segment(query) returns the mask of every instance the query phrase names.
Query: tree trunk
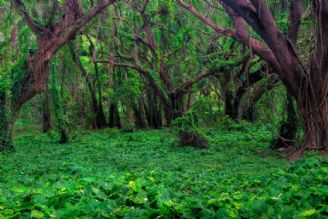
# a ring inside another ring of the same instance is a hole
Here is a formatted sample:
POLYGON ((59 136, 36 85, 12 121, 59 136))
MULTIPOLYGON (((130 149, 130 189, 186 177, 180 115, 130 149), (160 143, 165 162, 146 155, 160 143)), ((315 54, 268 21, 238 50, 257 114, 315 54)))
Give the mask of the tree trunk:
POLYGON ((143 104, 142 105, 146 116, 147 122, 149 127, 156 129, 158 129, 162 127, 162 117, 161 110, 160 106, 161 106, 158 100, 158 97, 153 94, 152 92, 148 91, 147 93, 148 107, 147 105, 144 98, 141 99, 143 104))
POLYGON ((51 117, 50 102, 49 93, 47 89, 44 94, 43 107, 43 132, 46 133, 51 129, 51 117))
POLYGON ((100 100, 99 102, 95 116, 95 120, 96 128, 100 129, 106 127, 106 118, 103 110, 102 103, 100 100))
POLYGON ((279 129, 279 134, 277 142, 273 145, 272 144, 273 148, 287 148, 295 145, 295 141, 297 132, 297 118, 296 113, 293 102, 293 97, 290 91, 287 91, 287 121, 283 121, 279 129))
POLYGON ((185 95, 179 95, 175 93, 169 95, 169 100, 170 98, 169 104, 171 105, 164 107, 166 120, 167 125, 170 125, 173 120, 182 116, 183 116, 184 112, 185 112, 183 104, 183 96, 185 95))
POLYGON ((255 105, 252 101, 251 103, 250 103, 241 110, 243 110, 242 114, 241 119, 244 120, 251 122, 253 122, 256 120, 255 109, 255 105))
POLYGON ((145 120, 144 116, 137 107, 138 106, 134 106, 132 109, 133 111, 134 119, 136 127, 137 127, 142 129, 147 128, 147 124, 145 120))
POLYGON ((171 103, 173 111, 173 119, 175 119, 182 116, 184 114, 183 97, 184 96, 179 95, 175 95, 170 97, 171 101, 171 103))
POLYGON ((61 129, 60 132, 60 138, 58 142, 60 144, 67 144, 69 142, 69 138, 67 132, 63 129, 61 129))
POLYGON ((92 120, 92 125, 94 129, 100 129, 105 127, 106 125, 106 120, 103 109, 101 101, 98 102, 96 97, 96 93, 93 89, 89 89, 91 96, 91 104, 93 116, 92 120))
POLYGON ((296 152, 290 157, 291 160, 296 159, 301 155, 302 155, 304 151, 313 150, 321 150, 328 151, 328 107, 326 98, 325 96, 322 100, 310 98, 308 100, 304 95, 298 104, 301 120, 304 131, 304 135, 301 144, 297 148, 296 152))
MULTIPOLYGON (((122 128, 122 126, 118 108, 118 105, 116 101, 110 101, 109 108, 109 127, 112 128, 116 127, 118 128, 122 128)), ((110 64, 108 68, 109 78, 109 82, 108 84, 110 89, 114 90, 114 78, 115 70, 114 72, 115 66, 113 63, 115 62, 115 55, 113 54, 112 53, 109 57, 110 64)), ((113 31, 113 37, 117 36, 116 35, 116 23, 114 23, 114 27, 115 31, 113 31)))
POLYGON ((106 126, 106 121, 102 105, 101 97, 102 98, 100 85, 99 82, 98 72, 98 68, 96 64, 94 66, 96 74, 96 81, 92 81, 90 78, 90 74, 87 72, 82 63, 76 51, 76 49, 72 43, 70 45, 70 51, 75 62, 79 70, 82 74, 86 81, 87 86, 90 93, 91 99, 91 104, 93 116, 92 121, 92 125, 93 129, 100 129, 106 126), (98 83, 98 90, 99 102, 97 99, 96 83, 98 83))
POLYGON ((225 97, 225 115, 230 117, 231 119, 236 120, 238 119, 238 111, 237 113, 238 108, 237 99, 235 98, 234 97, 231 91, 227 89, 225 92, 226 92, 225 97))
POLYGON ((117 104, 113 102, 110 103, 109 112, 109 127, 112 128, 116 127, 118 128, 122 128, 121 121, 119 113, 117 104))
POLYGON ((106 127, 106 119, 103 108, 102 101, 102 93, 101 86, 99 78, 99 71, 97 63, 94 63, 94 66, 96 78, 94 79, 96 79, 98 94, 98 104, 97 111, 95 117, 96 115, 96 124, 98 129, 100 129, 106 127))
POLYGON ((13 151, 14 149, 12 142, 12 125, 9 124, 10 121, 8 121, 10 116, 8 115, 9 113, 6 109, 6 95, 5 93, 0 91, 0 151, 13 151))

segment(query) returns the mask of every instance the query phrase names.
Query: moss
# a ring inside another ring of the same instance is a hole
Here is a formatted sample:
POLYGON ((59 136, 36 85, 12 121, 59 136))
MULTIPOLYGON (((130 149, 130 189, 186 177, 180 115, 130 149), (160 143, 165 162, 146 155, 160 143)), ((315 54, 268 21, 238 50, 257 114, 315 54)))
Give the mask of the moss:
POLYGON ((6 151, 11 150, 13 149, 12 142, 12 138, 9 130, 8 123, 8 116, 6 108, 6 93, 4 92, 0 92, 0 151, 6 151))
POLYGON ((52 102, 54 107, 55 113, 55 117, 57 121, 57 129, 60 134, 60 136, 59 143, 64 144, 68 143, 69 141, 69 121, 66 114, 63 104, 63 96, 64 88, 62 83, 60 82, 56 63, 56 59, 51 62, 50 71, 50 76, 51 86, 50 84, 51 90, 52 102))
POLYGON ((25 81, 29 78, 30 73, 27 60, 22 58, 15 65, 10 68, 5 74, 10 76, 10 83, 5 86, 0 92, 0 150, 5 151, 13 149, 12 142, 12 136, 11 129, 15 111, 14 106, 15 106, 24 86, 25 81))
POLYGON ((21 90, 24 85, 24 83, 28 78, 30 75, 30 71, 28 65, 28 63, 26 59, 21 59, 8 71, 10 71, 11 79, 12 79, 11 92, 11 101, 13 105, 14 105, 21 93, 21 90))

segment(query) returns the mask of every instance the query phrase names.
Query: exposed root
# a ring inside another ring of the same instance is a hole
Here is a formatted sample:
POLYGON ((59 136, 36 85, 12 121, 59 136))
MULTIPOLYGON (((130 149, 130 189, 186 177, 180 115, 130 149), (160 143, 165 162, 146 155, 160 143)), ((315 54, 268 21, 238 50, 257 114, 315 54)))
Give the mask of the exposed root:
POLYGON ((320 147, 319 147, 312 143, 305 143, 307 142, 303 143, 297 147, 295 147, 283 148, 287 150, 279 150, 282 151, 289 153, 288 160, 289 161, 295 161, 302 157, 305 152, 308 151, 327 151, 320 147))
POLYGON ((180 140, 179 145, 184 146, 188 146, 198 148, 208 148, 208 142, 201 134, 194 132, 180 132, 179 134, 179 138, 180 140))

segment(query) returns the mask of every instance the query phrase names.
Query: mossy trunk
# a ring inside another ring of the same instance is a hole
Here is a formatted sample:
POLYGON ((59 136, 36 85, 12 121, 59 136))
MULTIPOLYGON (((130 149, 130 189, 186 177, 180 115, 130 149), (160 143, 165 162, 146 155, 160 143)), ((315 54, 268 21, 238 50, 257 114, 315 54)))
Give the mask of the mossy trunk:
POLYGON ((122 128, 121 120, 120 117, 118 108, 117 103, 113 102, 111 102, 109 108, 109 127, 112 128, 122 128))
POLYGON ((183 99, 184 95, 180 95, 173 94, 169 95, 169 105, 164 107, 165 116, 167 125, 170 126, 172 121, 182 116, 184 116, 183 115, 185 111, 183 103, 183 99))
POLYGON ((95 113, 94 118, 94 122, 96 127, 94 128, 101 129, 103 128, 106 127, 106 119, 103 108, 102 103, 100 100, 98 104, 97 111, 95 113))
POLYGON ((50 131, 51 127, 51 116, 50 101, 49 92, 47 89, 44 94, 43 105, 43 132, 46 133, 50 131))
POLYGON ((287 91, 287 103, 286 101, 287 107, 287 120, 282 122, 282 123, 279 129, 279 133, 278 140, 273 144, 273 148, 287 148, 295 145, 296 136, 297 132, 297 117, 293 101, 294 99, 290 91, 287 91))
POLYGON ((150 92, 148 92, 147 95, 147 105, 144 98, 141 99, 143 104, 142 104, 146 118, 148 126, 151 128, 158 129, 162 127, 162 119, 161 106, 157 97, 150 92))
POLYGON ((254 103, 250 103, 249 105, 245 106, 245 108, 243 108, 242 117, 241 115, 241 120, 243 120, 251 122, 255 122, 256 118, 255 110, 255 106, 254 103))
POLYGON ((143 128, 148 128, 148 124, 146 118, 145 112, 143 108, 141 100, 137 100, 139 101, 132 106, 132 107, 134 119, 135 125, 138 128, 145 129, 143 128))
POLYGON ((238 119, 238 105, 236 108, 235 102, 235 98, 233 94, 230 90, 227 89, 226 91, 225 98, 225 115, 230 117, 231 119, 236 120, 238 119))
POLYGON ((13 151, 14 149, 12 142, 12 125, 9 123, 11 122, 10 119, 9 110, 6 109, 6 95, 4 92, 0 92, 0 151, 5 152, 13 151))

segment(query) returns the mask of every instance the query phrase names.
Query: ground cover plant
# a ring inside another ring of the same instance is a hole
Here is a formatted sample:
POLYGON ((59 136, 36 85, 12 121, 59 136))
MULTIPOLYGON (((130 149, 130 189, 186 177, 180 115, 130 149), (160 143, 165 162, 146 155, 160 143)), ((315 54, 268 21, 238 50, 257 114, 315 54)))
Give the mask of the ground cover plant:
POLYGON ((271 138, 271 134, 264 126, 253 127, 249 126, 243 131, 222 131, 213 128, 206 131, 210 144, 210 149, 200 149, 176 146, 175 137, 169 130, 126 132, 118 130, 106 130, 94 132, 79 132, 77 138, 67 145, 60 145, 52 138, 44 134, 35 135, 25 134, 16 138, 17 152, 13 155, 1 155, 0 202, 0 218, 7 218, 161 218, 326 218, 328 214, 327 200, 328 194, 328 185, 327 180, 328 162, 326 158, 310 155, 294 163, 288 163, 279 153, 270 151, 267 146, 271 138))

